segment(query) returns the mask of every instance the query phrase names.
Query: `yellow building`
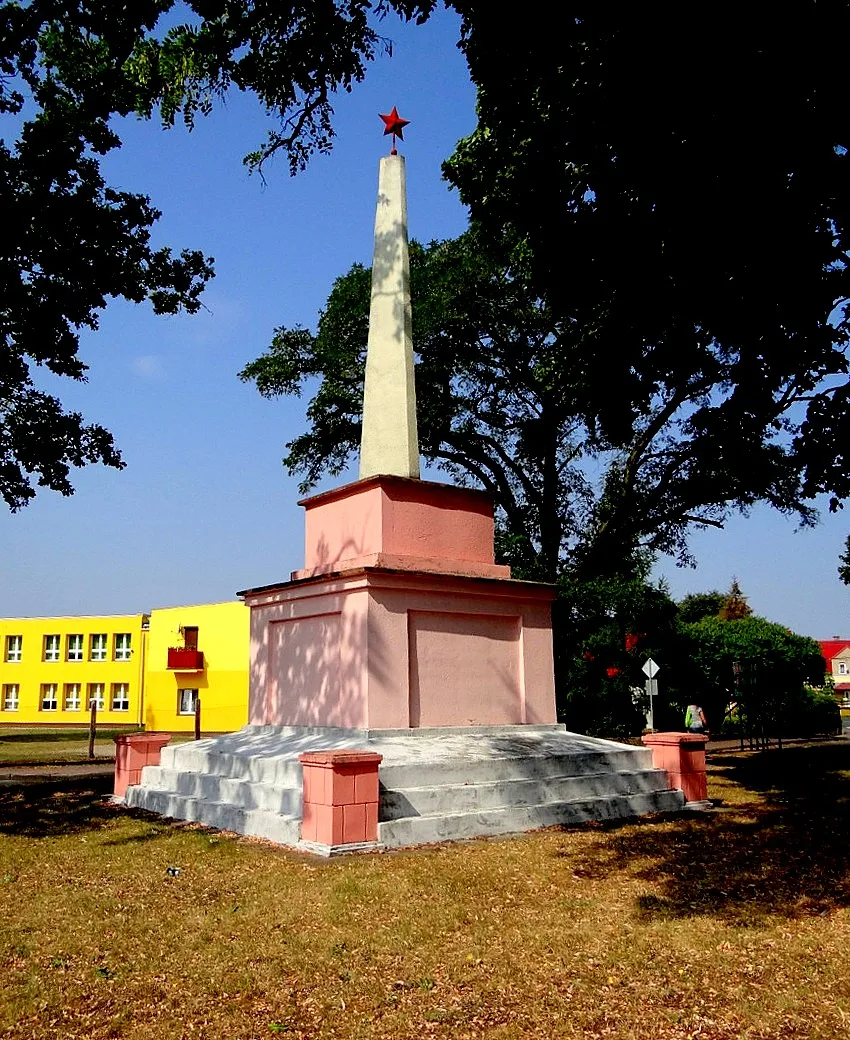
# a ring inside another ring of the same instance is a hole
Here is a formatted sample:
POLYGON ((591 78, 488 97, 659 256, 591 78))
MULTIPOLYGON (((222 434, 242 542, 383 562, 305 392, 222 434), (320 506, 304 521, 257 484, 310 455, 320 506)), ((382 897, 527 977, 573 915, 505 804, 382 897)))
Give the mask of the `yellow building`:
POLYGON ((113 725, 137 724, 140 718, 148 618, 143 614, 127 615, 0 619, 0 721, 30 724, 80 723, 87 718, 91 701, 96 699, 99 720, 113 725))
POLYGON ((194 726, 195 701, 201 699, 201 727, 204 732, 229 732, 240 728, 247 723, 249 643, 249 610, 240 600, 220 603, 158 609, 151 611, 146 658, 144 706, 142 720, 146 730, 191 731, 194 726))
POLYGON ((195 705, 200 698, 201 727, 205 733, 233 731, 247 722, 249 639, 249 611, 241 601, 158 609, 148 614, 0 619, 0 724, 80 724, 87 721, 92 699, 97 700, 99 725, 142 725, 148 730, 191 731, 194 727, 195 705))

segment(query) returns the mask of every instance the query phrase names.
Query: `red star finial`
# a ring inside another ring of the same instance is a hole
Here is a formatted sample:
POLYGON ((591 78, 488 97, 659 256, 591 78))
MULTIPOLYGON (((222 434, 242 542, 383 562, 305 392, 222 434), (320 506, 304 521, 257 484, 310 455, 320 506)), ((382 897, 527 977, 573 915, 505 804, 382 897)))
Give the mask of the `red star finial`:
POLYGON ((385 125, 384 136, 392 134, 393 140, 390 154, 393 155, 397 154, 395 143, 396 136, 403 141, 403 128, 411 122, 401 118, 397 111, 397 107, 393 106, 391 113, 387 114, 379 114, 385 125))

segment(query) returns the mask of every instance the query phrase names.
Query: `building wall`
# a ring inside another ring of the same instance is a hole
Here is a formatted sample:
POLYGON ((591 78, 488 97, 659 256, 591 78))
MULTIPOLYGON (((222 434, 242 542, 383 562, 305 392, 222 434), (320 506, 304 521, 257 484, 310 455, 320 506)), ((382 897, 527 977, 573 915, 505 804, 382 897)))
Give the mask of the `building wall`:
POLYGON ((141 719, 142 686, 147 634, 147 617, 141 614, 118 615, 11 619, 0 619, 0 722, 24 724, 80 724, 88 720, 89 698, 99 684, 102 690, 103 707, 98 709, 98 721, 114 725, 138 724, 141 719), (55 699, 48 696, 55 689, 55 699))
POLYGON ((850 646, 849 646, 833 657, 831 661, 831 674, 836 684, 843 683, 850 683, 850 646))
MULTIPOLYGON (((203 732, 228 732, 241 728, 248 720, 249 609, 240 601, 156 609, 151 612, 146 665, 145 689, 142 721, 147 730, 190 732, 194 726, 193 712, 180 713, 180 690, 196 690, 201 702, 201 727, 203 732), (185 646, 185 630, 189 627, 197 628, 197 649, 203 653, 203 669, 196 671, 181 671, 168 668, 168 649, 185 646)), ((191 706, 190 698, 184 695, 184 709, 191 706)))

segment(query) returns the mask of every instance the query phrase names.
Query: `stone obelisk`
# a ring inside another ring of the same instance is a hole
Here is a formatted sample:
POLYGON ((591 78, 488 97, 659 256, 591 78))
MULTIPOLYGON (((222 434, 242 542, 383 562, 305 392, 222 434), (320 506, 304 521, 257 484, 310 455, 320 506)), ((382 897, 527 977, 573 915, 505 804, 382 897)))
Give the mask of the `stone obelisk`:
POLYGON ((359 472, 361 480, 378 474, 416 478, 420 476, 411 320, 405 165, 403 155, 391 154, 380 159, 378 196, 376 214, 370 314, 359 472))

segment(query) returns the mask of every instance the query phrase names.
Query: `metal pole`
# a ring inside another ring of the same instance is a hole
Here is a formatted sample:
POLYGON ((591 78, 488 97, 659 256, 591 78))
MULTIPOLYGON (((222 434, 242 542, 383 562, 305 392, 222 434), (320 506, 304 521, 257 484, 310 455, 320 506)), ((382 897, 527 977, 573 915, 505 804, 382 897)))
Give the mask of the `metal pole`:
POLYGON ((657 680, 653 679, 646 679, 646 689, 649 699, 649 728, 652 733, 655 729, 654 722, 654 698, 657 694, 657 680))

